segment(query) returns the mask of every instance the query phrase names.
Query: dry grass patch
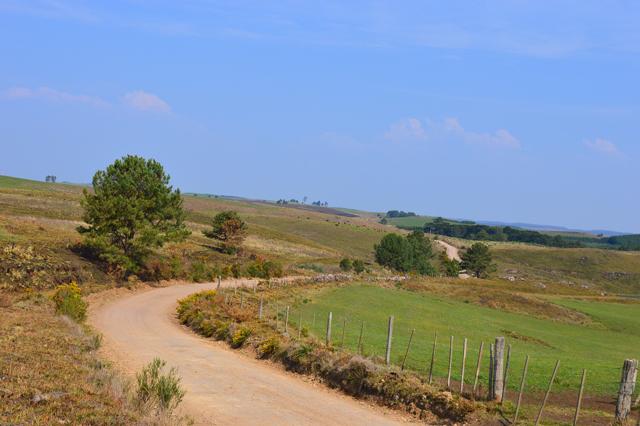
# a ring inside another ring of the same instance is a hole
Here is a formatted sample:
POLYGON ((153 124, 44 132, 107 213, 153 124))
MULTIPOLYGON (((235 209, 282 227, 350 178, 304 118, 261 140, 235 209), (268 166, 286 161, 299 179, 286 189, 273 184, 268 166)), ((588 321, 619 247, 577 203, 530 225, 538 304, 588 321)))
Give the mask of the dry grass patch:
POLYGON ((56 316, 50 302, 42 295, 35 294, 16 301, 9 307, 0 308, 0 367, 0 424, 78 424, 93 425, 134 423, 139 418, 128 406, 126 395, 127 385, 97 359, 94 352, 100 340, 86 334, 81 326, 61 316, 56 316))

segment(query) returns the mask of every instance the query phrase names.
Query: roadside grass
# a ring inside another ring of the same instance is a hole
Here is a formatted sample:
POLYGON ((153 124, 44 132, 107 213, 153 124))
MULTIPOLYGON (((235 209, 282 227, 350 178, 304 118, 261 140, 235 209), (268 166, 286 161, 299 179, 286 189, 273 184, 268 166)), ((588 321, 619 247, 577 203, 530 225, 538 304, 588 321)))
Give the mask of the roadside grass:
POLYGON ((15 301, 9 306, 0 308, 0 408, 0 424, 32 424, 39 425, 62 424, 79 424, 92 425, 136 423, 140 418, 126 400, 127 384, 119 378, 97 358, 95 352, 100 341, 91 337, 77 323, 55 314, 51 304, 43 295, 34 294, 15 301))
POLYGON ((411 330, 416 330, 407 362, 408 367, 425 374, 428 370, 434 334, 439 333, 434 375, 441 380, 447 377, 449 336, 454 335, 453 378, 459 381, 463 338, 468 338, 467 372, 465 380, 469 386, 473 379, 480 341, 486 342, 479 382, 486 384, 488 377, 488 345, 497 336, 505 336, 512 349, 510 388, 515 388, 526 354, 531 357, 527 386, 528 391, 542 391, 547 386, 550 374, 556 359, 562 361, 555 387, 556 391, 572 391, 578 389, 581 370, 587 368, 589 376, 586 388, 588 392, 613 398, 617 390, 620 370, 624 358, 637 357, 640 352, 640 304, 626 304, 619 306, 630 315, 616 313, 617 305, 598 302, 561 300, 562 305, 585 309, 593 320, 592 324, 582 325, 535 318, 529 315, 516 314, 432 295, 366 285, 355 285, 343 287, 323 289, 304 297, 306 303, 298 304, 290 317, 296 319, 302 308, 303 324, 315 335, 322 338, 325 332, 327 312, 333 312, 333 338, 336 345, 341 341, 343 321, 346 317, 345 346, 355 351, 362 321, 365 321, 364 350, 366 354, 384 355, 388 315, 395 315, 392 362, 401 363, 411 330), (315 313, 315 324, 310 323, 315 313))

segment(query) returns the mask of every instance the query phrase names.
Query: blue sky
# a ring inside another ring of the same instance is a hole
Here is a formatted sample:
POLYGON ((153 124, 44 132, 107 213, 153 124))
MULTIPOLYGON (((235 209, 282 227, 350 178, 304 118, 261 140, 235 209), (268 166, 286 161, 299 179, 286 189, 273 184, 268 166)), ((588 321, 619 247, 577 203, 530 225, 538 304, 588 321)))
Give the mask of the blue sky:
POLYGON ((329 1, 174 1, 114 0, 101 2, 0 0, 0 173, 39 179, 51 173, 66 181, 89 182, 93 173, 125 153, 157 158, 169 170, 174 184, 184 190, 272 199, 308 196, 310 200, 327 200, 331 205, 377 210, 400 209, 450 217, 525 222, 640 232, 639 148, 640 76, 640 2, 634 1, 329 1))

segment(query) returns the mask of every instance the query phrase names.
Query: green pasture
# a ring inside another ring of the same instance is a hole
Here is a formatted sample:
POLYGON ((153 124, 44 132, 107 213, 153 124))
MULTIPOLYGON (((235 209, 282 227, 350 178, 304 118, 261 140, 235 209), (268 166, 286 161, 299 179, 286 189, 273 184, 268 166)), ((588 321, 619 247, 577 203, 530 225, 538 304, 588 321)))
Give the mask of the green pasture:
POLYGON ((426 294, 364 285, 324 289, 311 293, 291 311, 290 317, 293 324, 297 324, 302 312, 302 325, 319 338, 324 339, 328 311, 333 312, 332 343, 341 347, 344 327, 344 346, 352 350, 356 349, 362 324, 364 322, 363 350, 366 355, 384 356, 388 316, 395 316, 391 360, 397 364, 402 364, 412 328, 415 332, 407 360, 407 368, 428 374, 434 338, 437 332, 437 340, 434 375, 438 381, 444 382, 447 377, 450 336, 454 336, 453 342, 452 379, 459 382, 462 363, 463 338, 468 338, 465 383, 470 386, 474 379, 480 342, 485 343, 479 378, 480 386, 486 390, 488 374, 489 344, 498 336, 504 336, 512 348, 508 384, 514 390, 519 382, 526 354, 530 356, 527 391, 539 391, 546 388, 556 360, 560 360, 560 367, 554 390, 578 390, 582 369, 587 369, 587 392, 615 396, 623 361, 627 358, 638 358, 640 354, 640 304, 619 304, 588 301, 560 300, 560 304, 589 314, 594 320, 592 325, 584 326, 539 319, 530 316, 515 314, 426 294))

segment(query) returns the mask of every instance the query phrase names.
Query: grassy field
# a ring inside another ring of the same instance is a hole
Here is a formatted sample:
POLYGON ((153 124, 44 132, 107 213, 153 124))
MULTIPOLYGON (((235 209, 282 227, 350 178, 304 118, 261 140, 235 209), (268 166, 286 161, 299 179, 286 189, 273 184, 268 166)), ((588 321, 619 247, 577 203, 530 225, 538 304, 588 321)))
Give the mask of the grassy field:
MULTIPOLYGON (((249 235, 245 246, 254 254, 283 262, 287 266, 294 266, 300 263, 317 263, 321 265, 331 265, 335 271, 340 258, 344 256, 358 257, 368 262, 372 260, 372 246, 387 232, 394 228, 379 225, 373 217, 345 216, 344 212, 328 209, 305 209, 298 206, 280 206, 263 202, 199 196, 184 196, 184 202, 189 226, 193 232, 187 243, 180 246, 177 251, 185 251, 199 257, 215 256, 210 250, 211 241, 204 238, 201 233, 209 224, 216 213, 225 210, 236 210, 247 221, 249 235)), ((46 183, 4 176, 0 176, 0 242, 21 242, 56 253, 74 256, 67 248, 81 240, 75 229, 81 222, 82 211, 80 201, 83 187, 75 185, 46 183)))
MULTIPOLYGON (((282 206, 256 201, 197 196, 184 196, 189 226, 193 232, 187 243, 168 247, 165 251, 173 253, 184 252, 190 257, 206 259, 217 262, 225 260, 211 251, 211 242, 201 235, 216 213, 226 209, 236 210, 247 221, 249 234, 245 245, 251 253, 280 261, 287 267, 294 268, 300 264, 315 264, 328 272, 335 271, 340 258, 344 256, 360 258, 372 264, 373 258, 373 247, 387 232, 401 232, 392 225, 380 225, 376 214, 345 209, 341 210, 357 216, 351 217, 320 209, 302 209, 297 206, 282 206)), ((81 222, 80 200, 83 187, 78 185, 46 183, 4 176, 0 176, 0 241, 31 245, 48 253, 55 260, 80 264, 82 260, 68 248, 81 240, 75 229, 81 222)), ((557 283, 580 288, 602 290, 606 292, 640 294, 640 253, 590 249, 560 249, 536 247, 523 244, 491 243, 498 268, 497 277, 511 276, 535 285, 557 283)), ((398 221, 424 221, 432 218, 425 216, 390 219, 391 223, 398 221)), ((469 246, 472 241, 447 239, 459 247, 469 246)), ((100 277, 100 273, 94 269, 93 274, 100 277)), ((92 265, 83 265, 90 270, 92 265)))
MULTIPOLYGON (((407 363, 409 367, 426 374, 430 360, 434 334, 439 334, 434 374, 441 380, 447 376, 449 337, 454 335, 453 378, 459 381, 463 339, 468 337, 467 383, 472 383, 475 370, 480 342, 490 343, 497 336, 505 336, 508 344, 512 345, 512 374, 519 377, 526 354, 531 357, 527 386, 529 390, 539 391, 545 388, 556 360, 560 359, 561 365, 555 390, 574 390, 578 388, 581 370, 587 368, 589 376, 586 389, 592 393, 613 396, 617 390, 620 368, 624 359, 639 356, 640 349, 640 304, 625 304, 557 299, 557 303, 591 316, 592 322, 588 325, 566 323, 493 309, 450 298, 368 285, 356 285, 344 287, 324 289, 307 296, 305 301, 291 316, 297 319, 301 308, 306 325, 315 335, 324 336, 326 316, 329 311, 333 312, 334 323, 333 338, 335 344, 340 344, 344 319, 346 318, 345 346, 356 349, 361 325, 365 321, 364 350, 367 354, 384 355, 387 321, 389 314, 395 317, 392 358, 393 362, 401 364, 412 328, 415 332, 407 363), (317 321, 312 325, 314 313, 317 321)), ((488 348, 486 345, 479 379, 482 384, 487 382, 488 348)), ((510 387, 515 387, 517 379, 510 381, 510 387)))
POLYGON ((545 283, 550 282, 562 284, 568 287, 574 287, 588 289, 598 289, 606 292, 632 294, 640 294, 640 253, 588 248, 570 249, 547 248, 518 244, 496 244, 492 246, 497 265, 499 275, 509 275, 521 280, 532 282, 539 281, 545 283))

